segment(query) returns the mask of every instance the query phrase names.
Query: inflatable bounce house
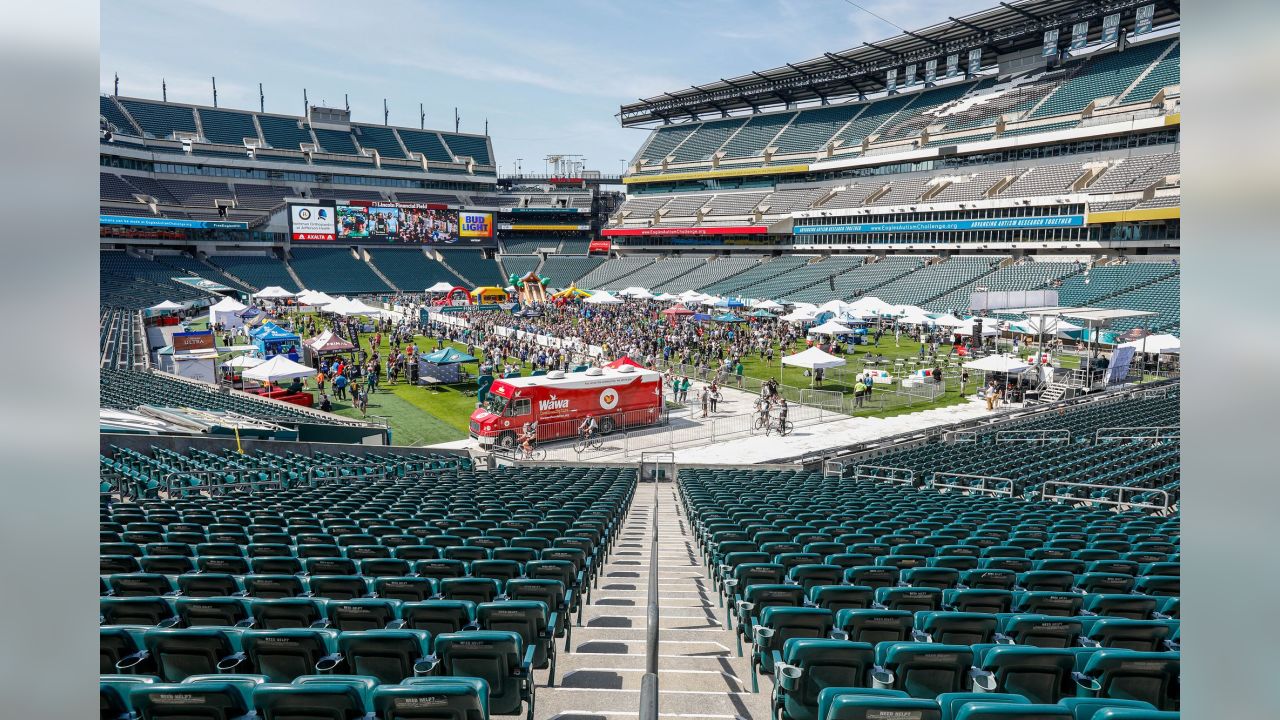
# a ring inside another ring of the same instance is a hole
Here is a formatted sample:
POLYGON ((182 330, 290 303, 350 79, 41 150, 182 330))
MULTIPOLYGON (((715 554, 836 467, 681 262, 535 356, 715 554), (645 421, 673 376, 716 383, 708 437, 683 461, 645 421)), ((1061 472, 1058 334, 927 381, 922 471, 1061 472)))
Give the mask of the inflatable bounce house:
POLYGON ((546 303, 548 297, 545 288, 549 280, 546 276, 538 276, 533 270, 521 277, 511 273, 508 278, 509 284, 513 287, 521 303, 525 305, 546 303))

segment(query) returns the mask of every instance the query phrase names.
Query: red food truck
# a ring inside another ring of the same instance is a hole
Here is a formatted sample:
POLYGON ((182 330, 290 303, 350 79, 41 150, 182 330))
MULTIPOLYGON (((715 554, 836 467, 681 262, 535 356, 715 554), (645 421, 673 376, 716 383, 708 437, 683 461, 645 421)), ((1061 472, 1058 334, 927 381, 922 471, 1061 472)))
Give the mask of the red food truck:
POLYGON ((663 383, 661 373, 631 364, 620 364, 616 367, 591 368, 583 372, 568 373, 553 371, 545 375, 494 380, 484 406, 477 408, 470 417, 470 434, 483 448, 496 444, 513 448, 526 423, 538 422, 538 442, 574 437, 583 420, 589 415, 594 416, 601 434, 659 423, 664 417, 663 383))

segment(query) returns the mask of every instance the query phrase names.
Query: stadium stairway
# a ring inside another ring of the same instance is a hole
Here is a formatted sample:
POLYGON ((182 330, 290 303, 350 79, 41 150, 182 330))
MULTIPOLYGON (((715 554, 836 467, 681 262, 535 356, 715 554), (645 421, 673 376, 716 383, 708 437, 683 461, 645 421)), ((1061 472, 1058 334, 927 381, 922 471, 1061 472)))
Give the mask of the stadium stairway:
POLYGON ((308 286, 303 283, 301 279, 291 265, 286 255, 282 263, 285 269, 291 278, 297 285, 298 288, 305 288, 308 286))
POLYGON ((705 576, 696 543, 672 483, 641 484, 629 510, 620 539, 603 568, 598 584, 584 609, 583 626, 573 628, 571 649, 559 657, 557 685, 548 688, 539 677, 538 716, 569 720, 633 715, 639 706, 641 682, 646 666, 646 622, 649 567, 656 560, 651 554, 652 518, 657 500, 660 626, 659 661, 660 716, 674 717, 718 717, 763 720, 769 717, 770 680, 763 679, 760 693, 751 693, 749 661, 736 655, 734 633, 724 625, 725 610, 717 606, 716 591, 705 576))
POLYGON ((358 248, 357 251, 361 259, 372 271, 379 279, 396 292, 401 292, 401 289, 379 270, 373 260, 372 256, 365 248, 358 248))

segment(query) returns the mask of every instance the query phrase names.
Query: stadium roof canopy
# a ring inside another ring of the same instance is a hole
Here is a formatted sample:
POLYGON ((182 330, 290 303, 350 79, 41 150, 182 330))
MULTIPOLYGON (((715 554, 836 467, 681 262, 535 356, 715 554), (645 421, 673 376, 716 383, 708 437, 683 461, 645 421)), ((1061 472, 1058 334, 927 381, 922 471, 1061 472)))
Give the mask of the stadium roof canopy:
POLYGON ((947 55, 958 54, 963 69, 970 49, 982 49, 982 67, 991 67, 997 57, 1042 46, 1045 31, 1059 28, 1061 37, 1068 40, 1074 23, 1089 21, 1089 44, 1100 41, 1103 17, 1119 12, 1124 30, 1132 33, 1137 6, 1155 3, 1154 29, 1180 21, 1180 0, 1023 0, 1015 2, 1002 2, 992 8, 871 43, 784 66, 665 93, 621 106, 618 116, 624 127, 754 113, 767 109, 815 101, 824 105, 833 98, 857 97, 886 90, 886 70, 935 58, 943 65, 947 55))

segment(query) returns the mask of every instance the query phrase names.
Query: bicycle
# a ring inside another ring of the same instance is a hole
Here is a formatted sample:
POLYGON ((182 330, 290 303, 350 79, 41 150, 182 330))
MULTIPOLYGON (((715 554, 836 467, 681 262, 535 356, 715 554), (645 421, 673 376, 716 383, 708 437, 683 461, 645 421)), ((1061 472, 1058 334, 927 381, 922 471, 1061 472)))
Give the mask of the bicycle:
POLYGON ((765 428, 766 435, 770 435, 773 431, 777 431, 780 436, 785 436, 790 434, 794 429, 794 423, 788 420, 784 421, 780 420, 776 423, 769 423, 765 428))
POLYGON ((588 436, 580 434, 574 443, 573 447, 576 453, 580 455, 588 449, 600 450, 603 445, 603 438, 597 433, 588 436))
POLYGON ((518 447, 519 459, 529 461, 541 461, 546 459, 547 455, 546 450, 540 446, 534 445, 531 449, 527 450, 522 447, 518 447))
POLYGON ((767 416, 757 415, 751 427, 751 431, 754 433, 766 428, 769 424, 769 419, 767 416))

